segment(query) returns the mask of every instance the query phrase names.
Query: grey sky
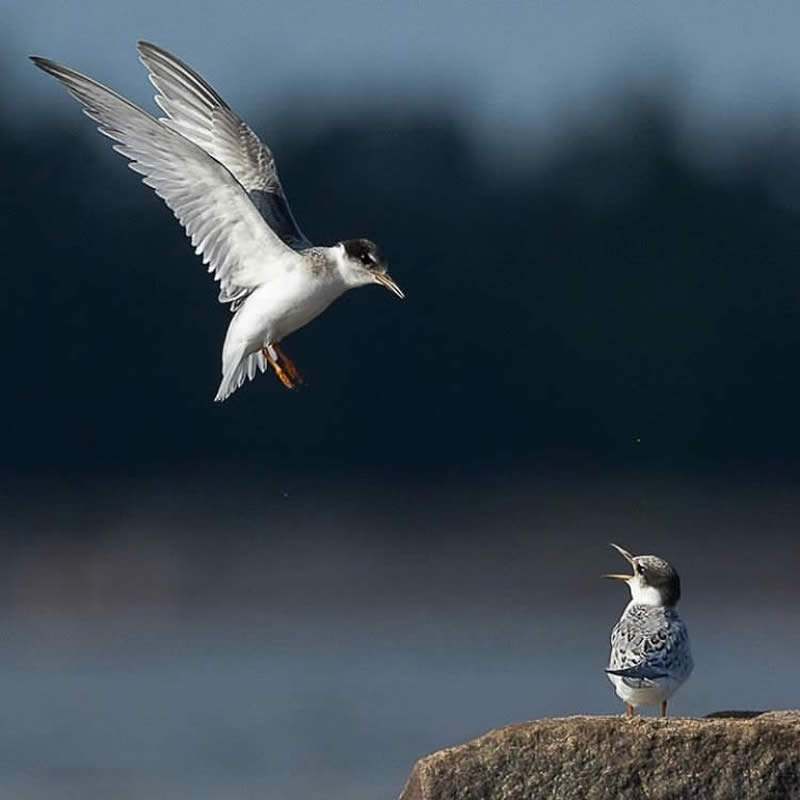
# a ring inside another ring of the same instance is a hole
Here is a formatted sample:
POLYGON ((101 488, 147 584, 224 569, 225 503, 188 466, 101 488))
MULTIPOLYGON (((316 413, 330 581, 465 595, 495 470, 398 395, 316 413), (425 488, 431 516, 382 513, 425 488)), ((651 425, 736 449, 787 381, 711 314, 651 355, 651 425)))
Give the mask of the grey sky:
POLYGON ((731 119, 756 123, 789 104, 800 105, 800 3, 790 0, 717 0, 602 0, 558 0, 518 2, 385 2, 354 0, 257 0, 138 0, 134 3, 109 0, 35 0, 26 3, 0 0, 0 20, 8 33, 4 43, 5 89, 62 112, 71 106, 53 91, 53 86, 22 59, 32 52, 73 65, 143 103, 150 95, 135 57, 134 42, 141 37, 162 44, 196 67, 245 115, 268 116, 265 109, 296 90, 314 113, 373 93, 429 96, 432 88, 451 92, 474 119, 501 135, 525 130, 544 131, 554 119, 602 112, 603 98, 628 82, 647 82, 652 75, 668 76, 677 88, 692 127, 731 119))

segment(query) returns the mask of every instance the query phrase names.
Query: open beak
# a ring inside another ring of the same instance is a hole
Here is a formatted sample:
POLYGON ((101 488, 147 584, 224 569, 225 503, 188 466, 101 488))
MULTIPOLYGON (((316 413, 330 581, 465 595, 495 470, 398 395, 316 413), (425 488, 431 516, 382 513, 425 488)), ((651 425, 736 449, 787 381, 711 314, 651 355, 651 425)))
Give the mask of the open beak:
MULTIPOLYGON (((630 553, 614 543, 609 544, 620 553, 629 563, 633 564, 633 557, 630 553)), ((625 574, 618 574, 606 574, 602 576, 606 578, 625 581, 631 580, 634 576, 625 574)))
POLYGON ((392 292, 402 300, 405 296, 402 291, 392 278, 386 273, 375 272, 374 275, 375 282, 383 286, 392 292))

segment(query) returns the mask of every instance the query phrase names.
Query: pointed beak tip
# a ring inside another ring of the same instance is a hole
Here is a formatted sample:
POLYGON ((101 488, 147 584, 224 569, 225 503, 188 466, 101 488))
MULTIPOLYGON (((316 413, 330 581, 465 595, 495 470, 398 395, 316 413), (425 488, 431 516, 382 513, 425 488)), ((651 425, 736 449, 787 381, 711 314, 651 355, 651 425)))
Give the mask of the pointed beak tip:
POLYGON ((634 556, 623 548, 613 542, 609 542, 609 545, 617 551, 621 555, 630 563, 633 563, 634 556))
POLYGON ((386 273, 380 273, 375 276, 375 280, 377 283, 390 291, 400 299, 405 299, 405 294, 391 277, 386 273))

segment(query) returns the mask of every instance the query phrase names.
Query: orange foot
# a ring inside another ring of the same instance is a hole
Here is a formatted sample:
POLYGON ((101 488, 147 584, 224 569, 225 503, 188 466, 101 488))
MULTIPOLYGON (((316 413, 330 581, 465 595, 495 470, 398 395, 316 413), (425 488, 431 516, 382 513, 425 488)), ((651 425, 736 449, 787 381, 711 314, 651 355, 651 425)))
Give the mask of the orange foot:
POLYGON ((304 383, 303 379, 297 368, 290 358, 287 356, 279 345, 275 342, 272 346, 278 357, 282 367, 288 375, 291 381, 296 384, 300 384, 304 383))
POLYGON ((634 706, 630 704, 627 704, 626 713, 627 716, 632 717, 635 715, 634 706))
POLYGON ((275 372, 277 376, 284 386, 289 389, 293 389, 295 385, 291 377, 287 373, 281 365, 278 360, 272 357, 269 347, 263 347, 262 351, 268 362, 275 372))

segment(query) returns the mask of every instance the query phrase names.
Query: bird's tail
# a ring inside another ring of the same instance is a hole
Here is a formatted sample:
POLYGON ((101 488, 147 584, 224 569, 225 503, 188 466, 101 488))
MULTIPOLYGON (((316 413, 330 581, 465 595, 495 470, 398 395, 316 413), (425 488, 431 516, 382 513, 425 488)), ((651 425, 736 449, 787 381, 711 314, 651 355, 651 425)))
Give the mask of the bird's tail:
POLYGON ((239 388, 247 379, 252 380, 258 372, 265 372, 268 366, 268 362, 262 351, 258 350, 235 361, 223 371, 223 377, 215 398, 215 402, 222 402, 239 388))
POLYGON ((667 677, 667 673, 663 671, 646 664, 638 664, 627 668, 613 669, 609 668, 604 671, 608 674, 622 677, 624 682, 633 688, 643 688, 656 685, 658 679, 667 677))

